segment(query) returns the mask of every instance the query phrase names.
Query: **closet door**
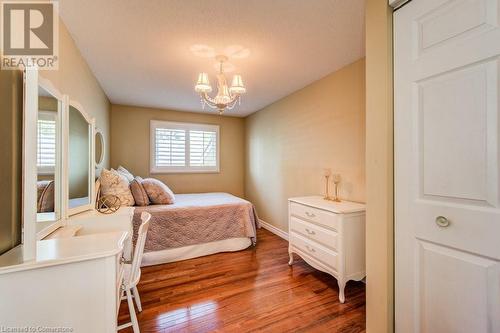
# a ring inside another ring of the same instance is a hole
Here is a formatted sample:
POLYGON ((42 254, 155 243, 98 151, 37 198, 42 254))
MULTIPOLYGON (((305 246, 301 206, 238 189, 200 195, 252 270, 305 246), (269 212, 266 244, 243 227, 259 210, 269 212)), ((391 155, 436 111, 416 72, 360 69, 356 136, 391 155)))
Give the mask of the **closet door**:
POLYGON ((499 138, 500 70, 500 0, 413 0, 394 13, 395 131, 395 296, 396 332, 434 332, 439 333, 472 332, 500 332, 500 142, 499 138))

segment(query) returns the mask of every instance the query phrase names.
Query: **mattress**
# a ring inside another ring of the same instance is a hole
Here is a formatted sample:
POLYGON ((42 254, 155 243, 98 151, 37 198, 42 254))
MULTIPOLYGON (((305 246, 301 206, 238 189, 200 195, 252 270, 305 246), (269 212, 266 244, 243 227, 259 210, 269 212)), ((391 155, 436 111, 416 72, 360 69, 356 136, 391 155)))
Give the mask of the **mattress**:
POLYGON ((221 241, 236 238, 250 238, 254 244, 256 240, 256 228, 258 228, 258 219, 254 206, 250 202, 227 193, 202 193, 198 194, 176 194, 175 203, 170 205, 154 205, 135 208, 133 221, 134 233, 134 243, 141 222, 140 216, 143 211, 149 212, 152 216, 145 245, 145 253, 154 252, 221 241))

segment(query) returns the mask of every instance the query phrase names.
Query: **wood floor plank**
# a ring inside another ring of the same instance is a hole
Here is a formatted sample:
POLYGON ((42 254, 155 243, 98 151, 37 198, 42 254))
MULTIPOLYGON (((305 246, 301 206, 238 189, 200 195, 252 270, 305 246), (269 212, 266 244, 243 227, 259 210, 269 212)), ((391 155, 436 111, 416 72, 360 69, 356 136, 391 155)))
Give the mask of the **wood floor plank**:
MULTIPOLYGON (((232 253, 224 253, 168 264, 152 266, 143 268, 141 280, 138 287, 142 300, 143 310, 138 316, 141 332, 328 332, 354 333, 365 332, 365 285, 361 282, 348 282, 346 289, 346 302, 342 305, 338 300, 338 288, 336 280, 330 276, 314 269, 297 257, 292 267, 288 266, 288 243, 265 229, 259 229, 257 246, 246 250, 232 253)), ((129 321, 127 303, 123 301, 120 308, 119 323, 129 321)), ((132 332, 130 328, 119 332, 125 333, 132 332)))

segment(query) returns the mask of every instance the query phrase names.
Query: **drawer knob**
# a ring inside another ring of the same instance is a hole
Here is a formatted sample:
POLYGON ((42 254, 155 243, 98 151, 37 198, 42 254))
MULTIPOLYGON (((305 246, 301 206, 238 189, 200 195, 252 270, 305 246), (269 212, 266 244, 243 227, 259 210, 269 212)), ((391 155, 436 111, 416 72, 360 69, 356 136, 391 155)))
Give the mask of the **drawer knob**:
POLYGON ((307 233, 311 235, 315 235, 316 234, 315 231, 310 230, 307 228, 305 229, 307 233))
POLYGON ((438 226, 441 227, 448 227, 450 224, 450 222, 446 217, 442 216, 438 216, 435 221, 438 226))
POLYGON ((306 245, 306 248, 311 252, 316 252, 316 250, 308 245, 306 245))
POLYGON ((305 212, 308 217, 315 217, 316 215, 314 213, 306 212, 308 211, 305 212))

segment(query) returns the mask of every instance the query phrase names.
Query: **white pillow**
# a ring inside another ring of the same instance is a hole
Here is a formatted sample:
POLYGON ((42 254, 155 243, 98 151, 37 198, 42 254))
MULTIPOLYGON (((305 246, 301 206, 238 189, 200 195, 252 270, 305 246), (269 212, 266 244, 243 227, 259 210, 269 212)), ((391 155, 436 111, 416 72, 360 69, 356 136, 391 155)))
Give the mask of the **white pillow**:
POLYGON ((120 165, 117 169, 116 171, 126 177, 129 182, 129 183, 133 181, 135 177, 126 169, 122 166, 120 165))
POLYGON ((101 197, 108 195, 113 195, 117 196, 120 200, 122 206, 134 206, 135 202, 134 198, 129 187, 129 183, 126 177, 115 170, 111 170, 103 169, 101 173, 100 179, 101 187, 101 197))

